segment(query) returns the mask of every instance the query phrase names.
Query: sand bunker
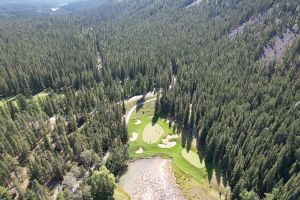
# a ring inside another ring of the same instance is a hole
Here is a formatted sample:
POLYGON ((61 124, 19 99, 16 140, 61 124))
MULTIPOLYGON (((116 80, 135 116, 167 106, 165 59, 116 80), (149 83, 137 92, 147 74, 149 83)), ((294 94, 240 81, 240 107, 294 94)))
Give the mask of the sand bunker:
POLYGON ((137 140, 138 136, 138 133, 137 132, 134 132, 133 131, 132 136, 129 140, 132 142, 137 140))
POLYGON ((153 126, 152 127, 152 123, 148 123, 145 127, 143 131, 143 135, 142 133, 143 139, 144 141, 149 144, 150 142, 150 144, 155 143, 159 140, 164 133, 164 131, 162 127, 158 124, 156 124, 153 126))
POLYGON ((159 144, 157 145, 161 148, 171 148, 175 146, 176 146, 176 142, 168 142, 165 144, 159 144))
POLYGON ((139 119, 138 118, 134 124, 136 125, 141 124, 141 120, 139 119))
POLYGON ((142 147, 139 148, 139 149, 135 151, 136 154, 140 154, 144 152, 142 151, 144 151, 142 147))
POLYGON ((171 141, 170 140, 179 138, 178 137, 178 135, 176 134, 174 135, 169 135, 164 139, 162 139, 163 144, 159 144, 157 145, 161 148, 171 148, 175 146, 176 146, 176 142, 174 141, 169 142, 171 141))

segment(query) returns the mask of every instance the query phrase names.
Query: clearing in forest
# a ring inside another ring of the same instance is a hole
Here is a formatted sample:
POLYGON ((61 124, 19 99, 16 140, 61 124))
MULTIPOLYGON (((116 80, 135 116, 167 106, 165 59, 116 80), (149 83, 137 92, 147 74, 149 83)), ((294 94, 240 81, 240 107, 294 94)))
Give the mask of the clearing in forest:
POLYGON ((143 136, 143 140, 148 144, 148 143, 151 144, 158 142, 159 139, 163 136, 164 132, 163 128, 158 124, 152 125, 152 123, 148 123, 145 127, 142 136, 143 136))
MULTIPOLYGON (((207 169, 203 161, 201 164, 197 153, 197 149, 195 145, 192 145, 188 154, 183 147, 182 148, 180 135, 175 134, 176 130, 173 130, 172 124, 175 122, 159 117, 156 122, 152 125, 153 121, 152 121, 154 114, 155 100, 148 102, 147 101, 136 110, 136 108, 129 117, 128 115, 128 132, 130 137, 133 138, 138 132, 138 136, 135 141, 131 141, 129 147, 129 154, 131 159, 147 158, 157 156, 165 158, 172 158, 173 167, 176 168, 175 174, 176 182, 180 187, 184 195, 188 199, 220 199, 219 192, 220 186, 217 184, 212 184, 207 181, 207 169), (137 120, 141 120, 139 124, 136 124, 137 120), (151 143, 149 142, 151 137, 151 143), (158 129, 158 134, 156 134, 158 129), (172 147, 168 146, 172 145, 172 147)), ((128 112, 135 105, 131 103, 125 105, 128 112)), ((225 192, 222 191, 222 199, 225 199, 225 192)))

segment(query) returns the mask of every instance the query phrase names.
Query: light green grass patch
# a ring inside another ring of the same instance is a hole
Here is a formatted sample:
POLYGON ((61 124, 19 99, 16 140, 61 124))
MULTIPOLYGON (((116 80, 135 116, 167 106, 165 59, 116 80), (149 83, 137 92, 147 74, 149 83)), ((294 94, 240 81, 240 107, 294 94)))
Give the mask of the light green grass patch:
POLYGON ((114 199, 119 200, 130 200, 130 196, 123 190, 119 187, 117 187, 114 192, 114 199))
MULTIPOLYGON (((185 148, 181 147, 181 137, 170 140, 177 143, 174 147, 167 149, 158 148, 158 143, 162 143, 162 139, 166 138, 168 134, 173 135, 172 128, 166 119, 158 118, 156 124, 160 125, 163 128, 164 132, 157 142, 152 144, 146 144, 143 139, 142 134, 147 124, 152 123, 152 117, 154 114, 155 101, 151 101, 146 104, 136 112, 133 113, 128 124, 128 131, 131 135, 134 131, 139 133, 137 140, 129 143, 129 154, 131 159, 133 160, 142 158, 159 156, 163 158, 172 158, 173 162, 173 168, 177 183, 179 184, 184 196, 188 199, 219 199, 219 195, 220 187, 216 184, 210 184, 208 180, 207 169, 203 161, 201 164, 197 152, 196 143, 194 140, 191 147, 191 151, 187 153, 185 148), (134 153, 140 148, 144 149, 143 152, 139 154, 134 153), (135 124, 137 119, 141 120, 141 124, 135 124)), ((225 194, 223 191, 221 195, 225 194)))
POLYGON ((165 158, 173 158, 173 162, 180 170, 189 175, 193 177, 198 181, 203 184, 207 184, 207 176, 206 167, 198 168, 193 165, 184 158, 181 153, 182 149, 181 142, 181 138, 171 140, 177 143, 174 147, 167 149, 163 149, 157 146, 160 143, 162 143, 162 139, 167 137, 168 134, 172 135, 173 131, 165 119, 159 118, 156 123, 163 128, 164 132, 156 143, 151 144, 144 142, 142 135, 144 129, 147 124, 152 123, 152 117, 148 117, 154 115, 155 100, 147 103, 136 112, 133 113, 129 121, 128 126, 128 132, 132 138, 132 132, 137 132, 139 135, 136 141, 129 143, 129 154, 131 159, 137 159, 141 158, 159 156, 165 158), (135 153, 140 147, 144 150, 140 155, 135 153), (135 124, 137 119, 141 120, 141 124, 135 124))
MULTIPOLYGON (((132 107, 136 105, 138 100, 139 100, 141 99, 137 99, 126 103, 125 105, 126 111, 130 110, 132 107)), ((144 101, 146 101, 152 99, 156 97, 156 95, 150 95, 146 97, 145 97, 144 101)))
POLYGON ((5 105, 5 101, 4 100, 0 100, 0 106, 4 106, 5 105))
POLYGON ((142 134, 143 140, 147 143, 152 144, 158 142, 160 138, 164 135, 164 129, 158 124, 152 125, 152 123, 148 123, 145 127, 142 134))
POLYGON ((181 170, 175 165, 173 163, 172 167, 174 174, 176 178, 176 183, 179 185, 182 192, 186 199, 192 200, 207 199, 212 199, 209 194, 209 186, 204 184, 200 184, 198 181, 191 176, 185 173, 181 170))
POLYGON ((189 162, 194 166, 198 168, 202 168, 206 166, 205 165, 204 160, 201 162, 199 158, 199 155, 195 152, 191 150, 188 153, 186 149, 182 149, 181 152, 182 156, 189 162))

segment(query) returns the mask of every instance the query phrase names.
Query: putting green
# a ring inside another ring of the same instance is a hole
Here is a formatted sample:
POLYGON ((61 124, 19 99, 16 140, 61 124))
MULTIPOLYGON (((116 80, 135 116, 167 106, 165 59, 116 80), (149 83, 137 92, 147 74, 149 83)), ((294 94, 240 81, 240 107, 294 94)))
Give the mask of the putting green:
POLYGON ((190 150, 187 154, 187 150, 186 149, 182 149, 181 152, 181 153, 184 158, 185 159, 194 166, 198 168, 202 168, 205 167, 204 161, 203 160, 201 164, 198 154, 195 152, 190 150))
POLYGON ((152 123, 148 123, 145 127, 142 135, 143 139, 146 143, 151 144, 158 142, 158 140, 162 137, 164 133, 164 129, 158 124, 156 124, 153 126, 152 127, 152 123))

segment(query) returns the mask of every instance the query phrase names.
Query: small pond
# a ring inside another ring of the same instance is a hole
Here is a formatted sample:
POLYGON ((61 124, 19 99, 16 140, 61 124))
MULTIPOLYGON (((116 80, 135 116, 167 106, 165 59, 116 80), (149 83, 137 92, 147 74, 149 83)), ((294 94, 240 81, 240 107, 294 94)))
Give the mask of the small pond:
POLYGON ((175 177, 172 171, 172 161, 169 159, 165 159, 157 157, 156 158, 146 159, 140 159, 129 163, 127 172, 119 179, 118 185, 125 191, 129 194, 132 200, 183 200, 184 198, 181 192, 179 187, 176 183, 175 177))

